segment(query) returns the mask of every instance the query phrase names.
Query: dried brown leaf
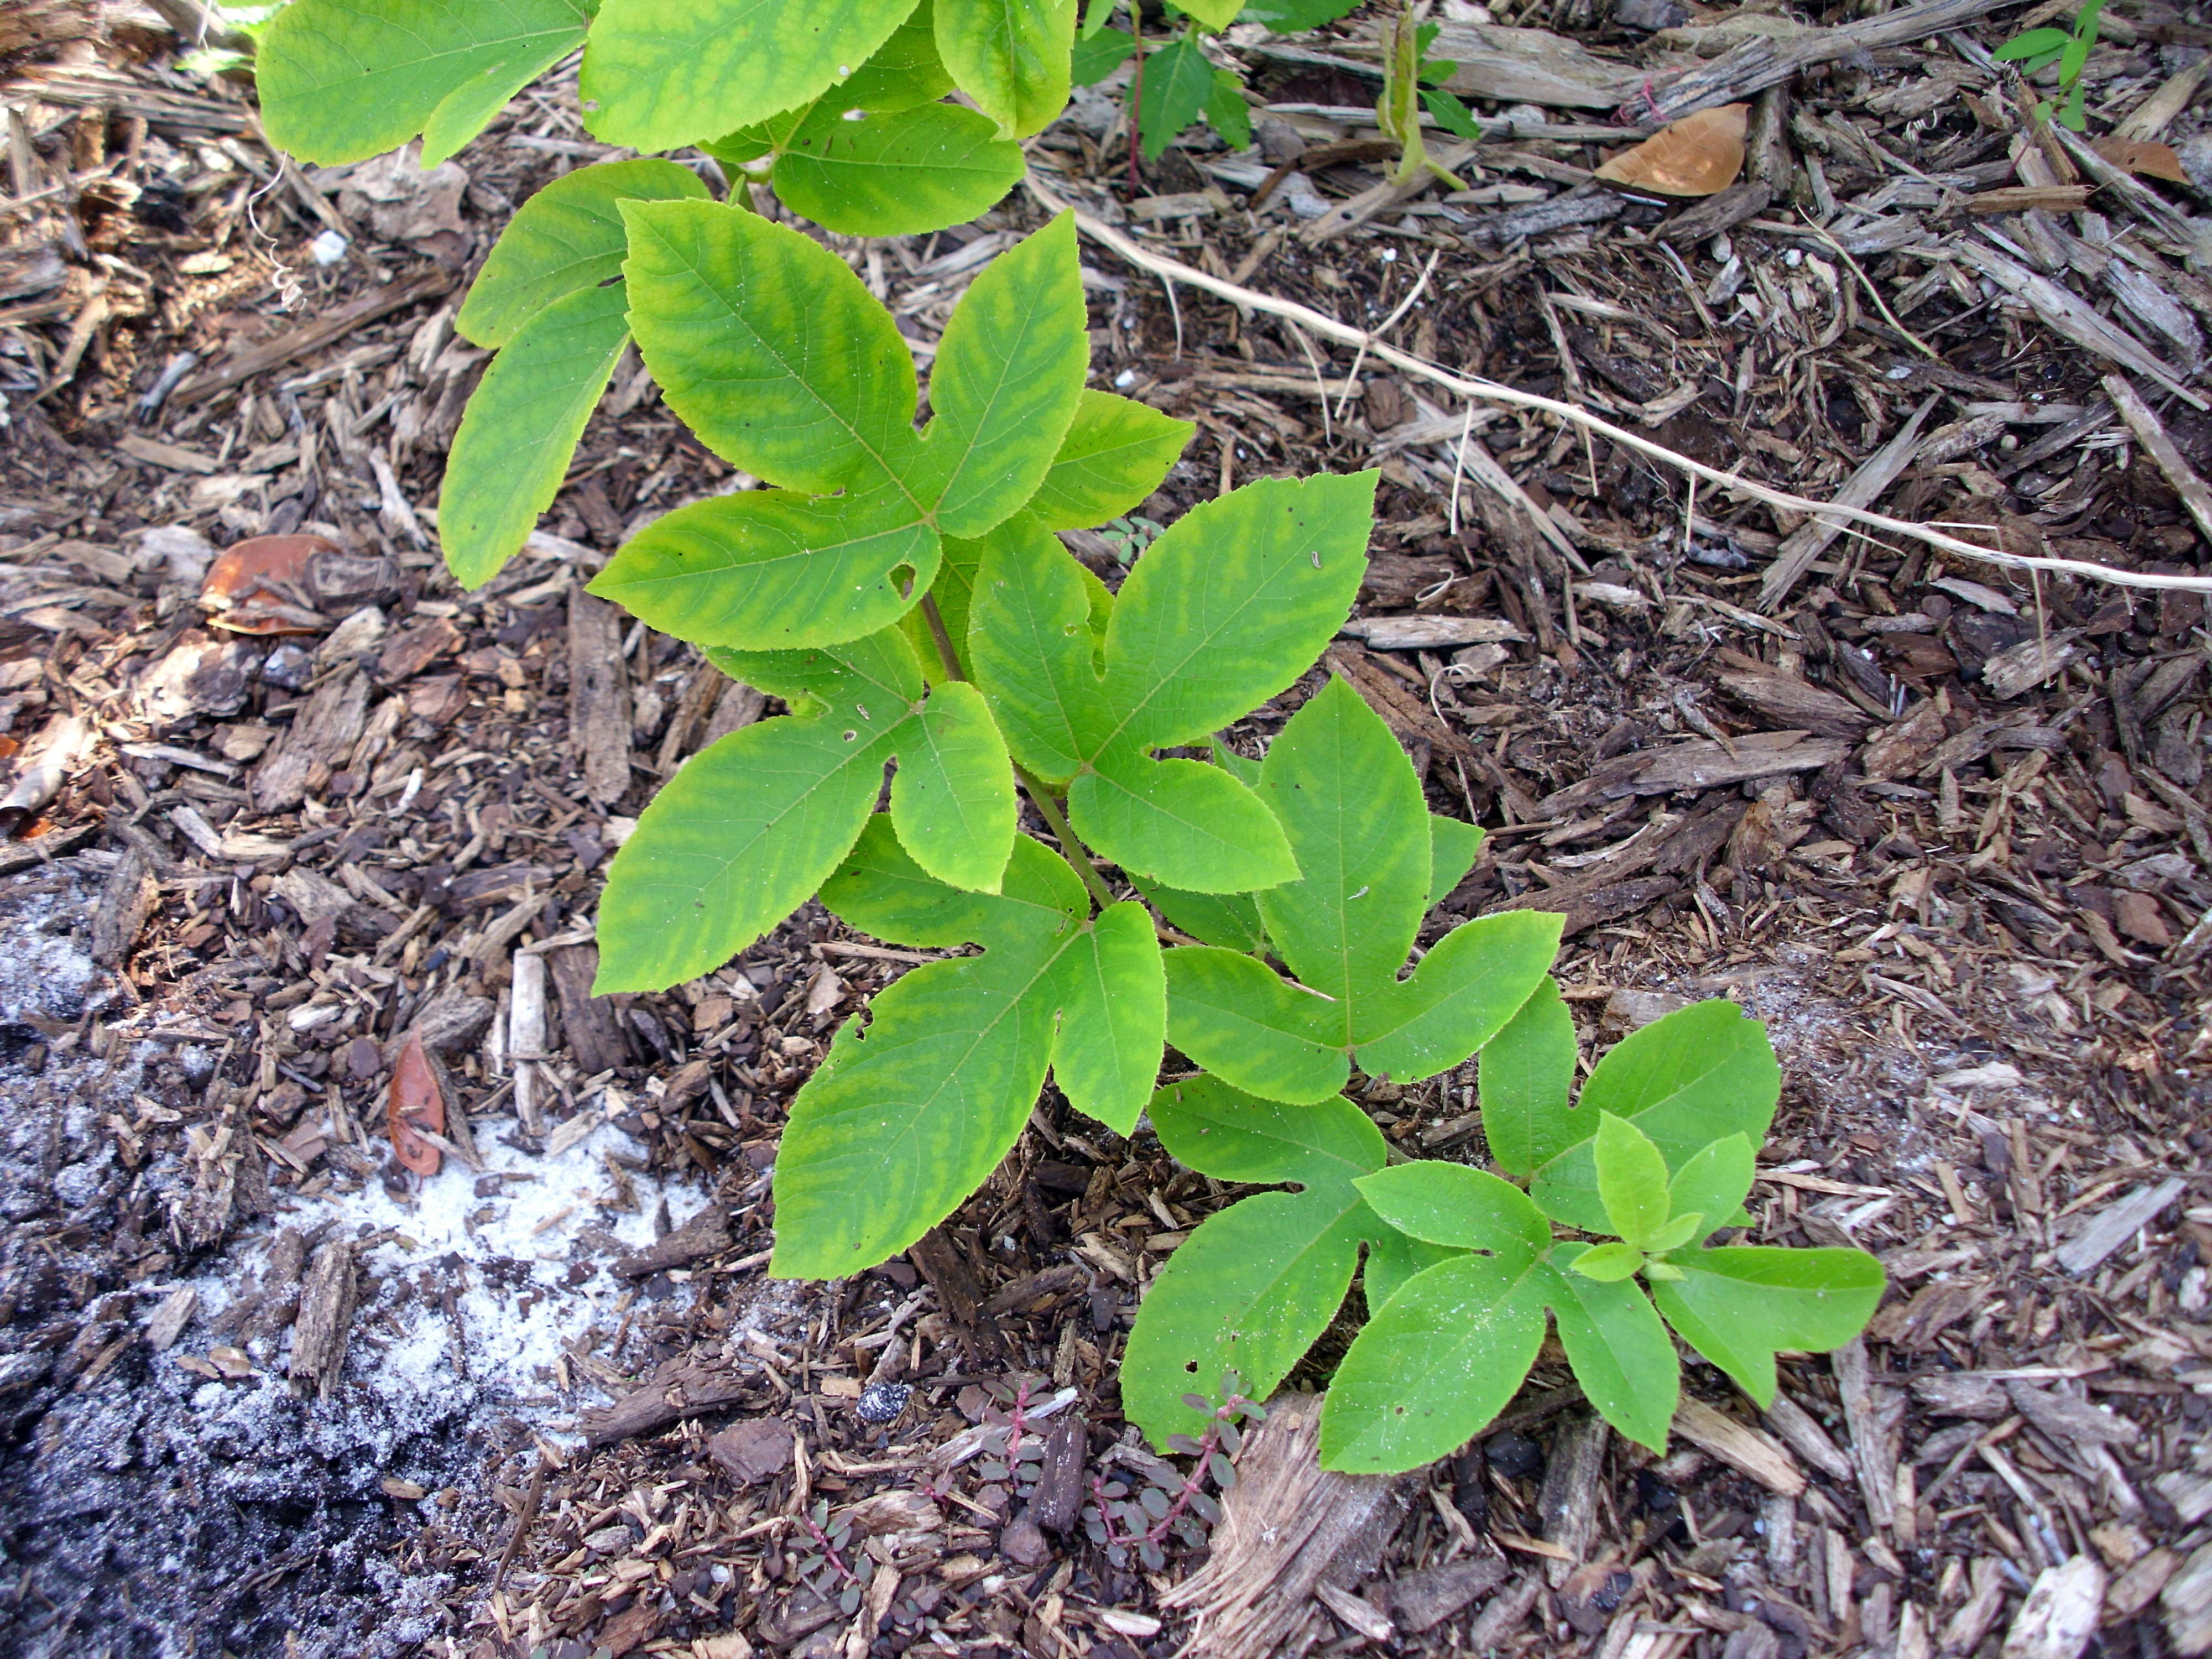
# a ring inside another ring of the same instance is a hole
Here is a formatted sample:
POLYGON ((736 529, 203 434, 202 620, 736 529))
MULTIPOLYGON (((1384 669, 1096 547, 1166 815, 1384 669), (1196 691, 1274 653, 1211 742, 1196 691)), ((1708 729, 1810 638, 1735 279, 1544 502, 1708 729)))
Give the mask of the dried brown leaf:
POLYGON ((1710 197, 1732 185, 1744 166, 1749 104, 1735 103, 1694 113, 1674 122, 1648 140, 1615 155, 1596 169, 1595 176, 1601 180, 1662 195, 1682 197, 1710 197))
POLYGON ((415 1132, 418 1127, 441 1135, 446 1128, 446 1106, 436 1076, 424 1051, 420 1030, 410 1033, 396 1059, 387 1098, 387 1123, 401 1164, 426 1179, 438 1171, 441 1160, 440 1152, 415 1132))

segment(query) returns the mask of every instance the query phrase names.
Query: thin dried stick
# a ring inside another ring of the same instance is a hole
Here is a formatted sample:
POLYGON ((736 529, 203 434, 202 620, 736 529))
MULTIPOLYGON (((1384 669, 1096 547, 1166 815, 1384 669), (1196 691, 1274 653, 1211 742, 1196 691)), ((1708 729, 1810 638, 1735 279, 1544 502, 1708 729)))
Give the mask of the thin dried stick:
MULTIPOLYGON (((1965 560, 2006 568, 2048 573, 2148 590, 2212 592, 2212 577, 2170 575, 2122 570, 2083 560, 2018 555, 1978 545, 1923 525, 1864 509, 1804 497, 1712 467, 1567 403, 1487 380, 1457 374, 1303 305, 1246 288, 1147 250, 1123 234, 1079 210, 1073 210, 1079 231, 1139 268, 1183 282, 1242 306, 1284 318, 1348 346, 1363 347, 1384 362, 1465 398, 1541 410, 1731 493, 1799 514, 1865 526, 1911 538, 1965 560)), ((1067 204, 1032 173, 1026 180, 1031 193, 1048 213, 1070 210, 1067 204)))
MULTIPOLYGON (((1417 281, 1403 299, 1373 331, 1377 338, 1385 336, 1401 320, 1425 289, 1443 250, 1433 250, 1417 281)), ((1347 376, 1344 391, 1336 412, 1337 418, 1343 417, 1360 369, 1364 365, 1365 349, 1364 343, 1347 376)))

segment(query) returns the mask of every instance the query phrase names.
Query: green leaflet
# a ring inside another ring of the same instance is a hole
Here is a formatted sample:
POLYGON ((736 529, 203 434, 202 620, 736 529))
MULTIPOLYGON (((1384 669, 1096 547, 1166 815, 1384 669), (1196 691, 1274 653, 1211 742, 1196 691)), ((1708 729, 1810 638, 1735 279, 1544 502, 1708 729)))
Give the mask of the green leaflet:
POLYGON ((1682 1272, 1681 1279, 1653 1283, 1651 1295, 1670 1325, 1706 1359, 1727 1373, 1763 1408, 1772 1402, 1776 1388, 1776 1351, 1824 1352, 1841 1346, 1863 1328, 1879 1304, 1885 1282, 1883 1269, 1875 1257, 1856 1249, 1735 1247, 1676 1253, 1669 1261, 1682 1272))
POLYGON ((1135 884, 1170 925, 1207 944, 1245 954, 1261 949, 1265 940, 1255 903, 1248 894, 1196 894, 1139 879, 1135 884))
POLYGON ((1572 1018, 1554 982, 1547 977, 1480 1054, 1478 1082, 1483 1128, 1492 1158, 1508 1175, 1523 1178, 1583 1136, 1568 1120, 1578 1054, 1572 1018))
POLYGON ((535 313, 501 348, 469 400, 447 461, 438 531, 447 562, 464 588, 481 587, 519 550, 557 495, 577 445, 629 336, 621 289, 593 287, 570 293, 535 313))
POLYGON ((1157 161, 1170 143, 1197 120, 1215 93, 1214 67, 1203 53, 1195 33, 1187 33, 1167 46, 1150 53, 1144 60, 1139 125, 1142 151, 1147 161, 1157 161))
POLYGON ((588 129, 605 142, 645 150, 669 150, 733 131, 814 100, 867 62, 915 9, 913 0, 830 0, 803 8, 769 0, 604 0, 585 53, 580 85, 588 129))
POLYGON ((1157 489, 1196 429, 1191 422, 1172 418, 1133 400, 1086 388, 1082 392, 1073 422, 1027 509, 1047 530, 1093 528, 1135 508, 1157 489))
POLYGON ((1364 1179, 1358 1185, 1371 1207, 1396 1230, 1424 1242, 1458 1249, 1492 1249, 1516 1244, 1540 1252, 1551 1243, 1551 1228, 1543 1215, 1519 1188, 1493 1176, 1462 1165, 1431 1159, 1401 1164, 1364 1179))
POLYGON ((972 219, 994 205, 1021 178, 1024 165, 1018 144, 1000 138, 988 118, 956 106, 927 101, 888 112, 872 112, 826 96, 796 131, 772 170, 776 192, 793 211, 845 234, 890 236, 928 231, 972 219))
POLYGON ((979 698, 947 686, 927 694, 914 650, 896 629, 830 651, 767 654, 717 653, 717 664, 805 710, 745 727, 694 757, 658 793, 613 864, 602 903, 599 993, 661 988, 719 967, 813 894, 853 847, 877 801, 887 762, 901 759, 902 783, 894 784, 892 822, 915 860, 935 875, 993 889, 1014 839, 1014 801, 1004 751, 979 698))
POLYGON ((980 537, 1020 508, 1042 482, 1075 416, 1088 363, 1089 343, 1072 215, 1064 214, 991 262, 974 281, 949 320, 933 362, 929 391, 933 414, 924 455, 938 526, 945 535, 980 537))
POLYGON ((1350 1069, 1340 1036, 1343 1015, 1337 1005, 1285 981, 1256 957, 1213 947, 1176 947, 1166 954, 1170 1038, 1176 1046, 1241 1090, 1273 1100, 1303 1105, 1325 1101, 1343 1088, 1350 1069))
POLYGON ((1076 0, 937 0, 936 40, 941 59, 957 83, 1008 137, 1018 139, 1036 133, 1058 116, 1067 101, 1077 13, 1076 0))
POLYGON ((1380 1230, 1380 1236, 1370 1242, 1362 1275, 1364 1297, 1370 1314, 1382 1310, 1402 1286, 1420 1273, 1460 1252, 1420 1241, 1387 1227, 1380 1230))
POLYGON ((1110 747, 1073 781, 1068 793, 1069 814, 1087 841, 1109 856, 1137 870, 1172 871, 1182 884, 1205 892, 1229 893, 1274 885, 1294 878, 1298 872, 1282 831, 1264 804, 1223 769, 1186 758, 1155 759, 1110 747))
POLYGON ((1592 1147, 1596 1188, 1613 1232, 1638 1249, 1650 1248, 1669 1219, 1668 1173, 1665 1159, 1650 1139, 1627 1121, 1610 1113, 1601 1113, 1592 1147))
POLYGON ((818 498, 781 490, 748 492, 690 503, 648 524, 629 539, 589 588, 665 633, 703 645, 766 649, 835 645, 896 623, 937 575, 940 555, 939 538, 913 514, 911 499, 886 484, 866 492, 818 498))
POLYGON ((975 675, 1018 761, 1052 783, 1068 782, 1071 822, 1090 846, 1133 873, 1186 891, 1233 892, 1281 880, 1287 868, 1279 839, 1227 772, 1150 758, 1152 749, 1199 741, 1284 687, 1341 623, 1357 587, 1374 483, 1372 473, 1296 482, 1261 481, 1191 511, 1143 554, 1112 605, 1099 667, 1087 626, 1091 604, 1079 565, 1032 520, 1021 514, 985 538, 968 644, 975 675), (1202 820, 1232 811, 1243 848, 1227 846, 1202 820))
POLYGON ((1431 878, 1426 908, 1434 908, 1466 878, 1480 854, 1486 833, 1478 826, 1439 815, 1431 815, 1430 822, 1431 848, 1431 878))
MULTIPOLYGON (((972 537, 1015 513, 1043 478, 1078 407, 1089 349, 1071 219, 1063 216, 1001 255, 974 281, 955 310, 934 358, 932 425, 919 438, 912 428, 918 392, 906 342, 843 262, 807 237, 736 208, 687 202, 624 204, 632 239, 626 274, 634 331, 671 407, 724 457, 785 489, 696 503, 656 522, 624 546, 592 586, 675 637, 758 651, 842 644, 896 623, 930 590, 942 559, 941 532, 972 537)), ((933 105, 888 120, 936 119, 933 105)))
POLYGON ((896 484, 912 469, 920 445, 912 428, 918 393, 909 352, 890 317, 843 261, 810 239, 738 207, 704 202, 623 203, 629 243, 624 267, 633 331, 667 404, 711 449, 733 465, 791 489, 817 493, 896 484))
MULTIPOLYGON (((1679 1011, 1632 1034, 1600 1060, 1583 1088, 1579 1104, 1550 1133, 1565 1136, 1565 1146, 1538 1169, 1530 1194, 1553 1218, 1586 1231, 1606 1231, 1607 1220, 1597 1188, 1590 1143, 1600 1112, 1627 1120, 1655 1143, 1669 1167, 1679 1167, 1712 1142, 1739 1133, 1762 1141, 1779 1098, 1780 1073, 1762 1024, 1744 1016, 1734 1003, 1714 1000, 1679 1011)), ((1726 1218, 1717 1213, 1709 1218, 1717 1227, 1726 1218)))
POLYGON ((455 321, 456 331, 479 346, 503 347, 526 323, 554 301, 580 289, 599 288, 621 276, 627 236, 617 204, 623 199, 704 199, 707 186, 687 169, 664 160, 647 158, 585 167, 556 179, 528 198, 509 221, 482 267, 455 321))
POLYGON ((1680 1368, 1674 1346, 1649 1297, 1632 1278, 1606 1283, 1572 1271, 1580 1247, 1563 1244, 1555 1249, 1550 1305, 1557 1331, 1583 1394, 1607 1420, 1625 1435, 1656 1452, 1663 1453, 1680 1394, 1680 1368))
POLYGON ((254 70, 270 141, 296 156, 326 166, 361 161, 422 136, 422 166, 432 167, 463 148, 522 87, 583 44, 590 7, 578 0, 295 0, 274 17, 260 40, 254 70))
POLYGON ((1239 76, 1230 70, 1218 68, 1213 70, 1213 82, 1204 109, 1207 121, 1232 149, 1242 150, 1251 148, 1251 107, 1245 100, 1243 85, 1239 76))
POLYGON ((1256 895, 1267 934, 1304 992, 1279 982, 1256 960, 1240 967, 1185 948, 1169 952, 1171 1041, 1200 1064, 1253 1090, 1281 1089, 1285 1099, 1310 1100, 1340 1087, 1352 1060, 1371 1075, 1417 1079, 1456 1066, 1495 1035, 1537 988, 1557 948, 1559 918, 1514 911, 1466 923, 1442 939, 1408 978, 1400 980, 1436 877, 1435 830, 1412 768, 1385 725, 1346 684, 1334 679, 1287 723, 1261 768, 1259 791, 1285 830, 1301 875, 1256 895))
POLYGON ((1669 1188, 1670 1210, 1676 1215, 1696 1213, 1704 1218, 1706 1235, 1728 1224, 1741 1208, 1755 1178, 1755 1152, 1748 1136, 1739 1133, 1713 1143, 1692 1157, 1674 1174, 1669 1188))
POLYGON ((829 1058, 796 1097, 777 1159, 774 1188, 778 1234, 770 1273, 783 1277, 840 1278, 889 1258, 939 1221, 988 1176, 1019 1135, 1049 1066, 1072 1104, 1125 1133, 1133 1128, 1157 1075, 1164 1015, 1158 947, 1141 906, 1118 903, 1092 920, 1082 887, 1068 866, 1030 837, 1017 837, 999 896, 957 891, 931 881, 912 860, 886 818, 875 818, 823 896, 825 904, 859 929, 904 943, 936 945, 975 941, 985 954, 928 963, 875 997, 865 1034, 857 1018, 842 1028, 829 1058))
POLYGON ((842 110, 857 108, 879 113, 891 113, 935 101, 953 89, 953 81, 936 48, 933 0, 921 0, 870 59, 846 80, 834 87, 824 100, 842 110))
POLYGON ((1169 1152, 1188 1167, 1227 1181, 1299 1183, 1302 1192, 1255 1194, 1206 1219, 1170 1259, 1146 1293, 1121 1364, 1124 1411, 1160 1445, 1172 1434, 1202 1428, 1203 1417, 1181 1401, 1186 1393, 1216 1397, 1228 1386, 1249 1398, 1265 1399, 1335 1316, 1358 1262, 1359 1241, 1383 1235, 1352 1182, 1382 1165, 1387 1152, 1380 1133, 1358 1109, 1340 1096, 1317 1108, 1289 1109, 1243 1094, 1202 1075, 1159 1090, 1151 1103, 1152 1121, 1169 1152))
POLYGON ((1243 9, 1242 0, 1193 0, 1187 5, 1177 0, 1177 9, 1185 12, 1209 32, 1217 33, 1228 27, 1243 9))
POLYGON ((1103 80, 1132 56, 1136 42, 1127 30, 1103 27, 1096 33, 1085 32, 1075 43, 1070 74, 1074 85, 1089 86, 1103 80))
POLYGON ((1497 1414, 1520 1388, 1542 1344, 1547 1294, 1556 1274, 1532 1249, 1510 1243, 1494 1255, 1455 1255, 1404 1283, 1363 1328, 1335 1373, 1321 1418, 1320 1455, 1323 1468, 1352 1473, 1396 1473, 1450 1454, 1497 1414))

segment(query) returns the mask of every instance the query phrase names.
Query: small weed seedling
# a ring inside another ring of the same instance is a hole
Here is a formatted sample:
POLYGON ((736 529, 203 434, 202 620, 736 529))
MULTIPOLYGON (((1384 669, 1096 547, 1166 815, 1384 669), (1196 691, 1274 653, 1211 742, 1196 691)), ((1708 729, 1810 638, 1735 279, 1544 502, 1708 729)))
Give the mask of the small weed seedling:
MULTIPOLYGON (((2086 0, 2069 28, 2046 27, 2028 30, 2008 40, 1993 54, 1999 62, 2019 63, 2023 76, 2032 76, 2056 63, 2057 88, 2063 102, 2057 109, 2055 118, 2075 132, 2085 131, 2083 71, 2098 38, 2100 16, 2105 0, 2086 0)), ((2037 119, 2047 121, 2054 118, 2054 103, 2045 99, 2036 105, 2037 119)))

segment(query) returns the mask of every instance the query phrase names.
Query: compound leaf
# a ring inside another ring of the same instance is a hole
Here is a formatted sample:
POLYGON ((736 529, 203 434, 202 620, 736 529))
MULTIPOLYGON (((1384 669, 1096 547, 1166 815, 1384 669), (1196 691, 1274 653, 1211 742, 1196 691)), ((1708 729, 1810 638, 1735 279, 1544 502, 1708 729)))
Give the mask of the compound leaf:
POLYGON ((1074 45, 1070 76, 1074 85, 1089 86, 1102 81, 1131 57, 1135 46, 1134 38, 1127 30, 1102 27, 1096 33, 1085 32, 1074 45))
POLYGON ((463 587, 474 588, 488 581, 521 546, 557 495, 577 445, 629 337, 621 289, 593 288, 574 291, 538 312, 501 349, 470 398, 447 461, 439 529, 447 562, 463 587))
POLYGON ((824 904, 857 926, 873 928, 907 916, 915 926, 885 928, 895 938, 943 943, 960 934, 987 947, 982 955, 929 963, 875 996, 865 1033, 857 1018, 842 1028, 827 1060, 794 1099, 775 1167, 776 1241, 772 1274, 818 1279, 844 1277, 896 1254, 948 1213, 990 1174, 1020 1134, 1049 1067, 1078 1110, 1133 1126, 1156 1077, 1164 1015, 1156 945, 1142 907, 1122 903, 1091 920, 1081 888, 1064 862, 1029 836, 1018 837, 997 897, 930 885, 884 817, 872 820, 846 866, 822 889, 824 904))
MULTIPOLYGON (((978 537, 1019 510, 1042 482, 1074 419, 1087 367, 1089 343, 1072 214, 1064 214, 991 261, 970 285, 949 319, 933 361, 930 386, 933 415, 923 460, 936 484, 933 511, 944 534, 978 537)), ((1012 144, 1017 176, 1022 166, 1018 148, 1012 144)))
POLYGON ((891 318, 841 258, 801 234, 736 206, 704 202, 622 203, 629 238, 625 267, 632 326, 643 356, 669 405, 712 450, 732 464, 788 489, 817 493, 901 484, 919 446, 912 427, 918 397, 911 356, 891 318))
POLYGON ((1608 1423, 1634 1441, 1662 1454, 1680 1393, 1680 1367, 1674 1346, 1651 1302, 1632 1277, 1608 1282, 1571 1271, 1577 1246, 1560 1246, 1556 1258, 1567 1270, 1553 1272, 1550 1303, 1558 1333, 1583 1394, 1608 1423))
POLYGON ((1048 530, 1092 528, 1130 511, 1155 492, 1196 429, 1191 422, 1173 418, 1133 400, 1086 388, 1081 393, 1073 419, 1042 481, 1028 503, 1028 511, 1048 530))
MULTIPOLYGON (((1599 1112, 1609 1112, 1631 1122, 1655 1143, 1668 1165, 1677 1167, 1717 1140, 1741 1133, 1755 1144, 1763 1140, 1778 1101, 1781 1073, 1762 1024, 1745 1017, 1735 1003, 1716 1000, 1692 1006, 1643 1027, 1607 1052, 1591 1072, 1571 1117, 1594 1134, 1599 1112)), ((1537 1172, 1530 1194, 1553 1218, 1586 1231, 1607 1231, 1603 1206, 1598 1196, 1590 1143, 1586 1138, 1553 1156, 1537 1172)))
POLYGON ((2074 39, 2069 31, 2054 27, 2043 27, 2025 32, 2003 43, 1991 54, 2000 62, 2013 62, 2063 51, 2074 39))
POLYGON ((1568 1122, 1577 1055, 1574 1022, 1554 981, 1545 978, 1514 1017, 1480 1053, 1478 1083, 1483 1129, 1492 1159, 1508 1175, 1524 1178, 1565 1148, 1586 1137, 1568 1122))
MULTIPOLYGON (((1233 1031, 1208 1015, 1173 1012, 1177 1045, 1202 1066, 1249 1080, 1278 1074, 1318 1082, 1316 1047, 1332 1048, 1372 1075, 1418 1079, 1462 1062, 1505 1024, 1540 982, 1556 950, 1560 919, 1534 912, 1511 912, 1466 923, 1444 938, 1407 980, 1397 978, 1412 948, 1434 875, 1431 825, 1417 777, 1386 726, 1346 684, 1333 679, 1287 723, 1261 767, 1259 792, 1284 828, 1301 874, 1256 895, 1266 933, 1297 981, 1328 1000, 1269 1005, 1296 1012, 1233 1031), (1272 1041, 1284 1051, 1272 1060, 1262 1050, 1272 1041)), ((1118 628, 1131 602, 1126 586, 1115 613, 1118 628)), ((1179 985, 1177 951, 1170 952, 1170 986, 1179 985)))
POLYGON ((1734 1378, 1762 1408, 1771 1404, 1776 1390, 1775 1353, 1779 1351, 1824 1352, 1841 1346, 1864 1327, 1880 1303, 1885 1281, 1882 1267, 1870 1254, 1851 1249, 1727 1248, 1679 1253, 1670 1260, 1683 1276, 1652 1284, 1652 1296, 1667 1321, 1704 1358, 1734 1378))
POLYGON ((1231 70, 1218 68, 1213 70, 1213 82, 1205 106, 1206 118, 1231 149, 1242 150, 1251 148, 1251 106, 1246 102, 1243 80, 1231 70))
POLYGON ((830 0, 800 8, 772 0, 604 0, 590 34, 580 80, 587 128, 604 142, 645 150, 670 150, 744 127, 814 100, 868 61, 915 9, 915 0, 830 0))
POLYGON ((1668 1175, 1665 1159, 1650 1139, 1624 1119, 1601 1111, 1593 1146, 1595 1176, 1599 1195, 1613 1233, 1641 1250, 1668 1221, 1668 1175))
POLYGON ((419 133, 424 137, 421 165, 432 167, 459 149, 525 85, 583 44, 591 8, 579 0, 296 0, 276 13, 259 41, 254 71, 270 140, 295 156, 327 166, 359 161, 393 149, 419 133))
POLYGON ((939 568, 940 542, 903 493, 887 484, 866 491, 820 498, 781 490, 749 492, 695 501, 655 520, 631 538, 588 587, 666 634, 703 645, 771 650, 840 644, 896 623, 933 580, 939 568))
POLYGON ((936 0, 936 40, 940 57, 959 88, 1010 137, 1018 139, 1040 131, 1060 113, 1068 99, 1077 15, 1076 0, 936 0))
POLYGON ((1536 1357, 1546 1330, 1545 1308, 1556 1274, 1534 1251, 1517 1245, 1492 1255, 1459 1255, 1428 1268, 1402 1285, 1361 1331, 1336 1371, 1322 1415, 1319 1458, 1324 1468, 1349 1473, 1398 1473, 1452 1454, 1496 1414, 1520 1388, 1536 1357))
POLYGON ((623 199, 706 198, 708 188, 692 172, 664 159, 645 158, 585 167, 556 179, 529 198, 514 215, 483 264, 454 323, 457 331, 478 346, 505 346, 520 327, 551 303, 581 289, 599 287, 620 276, 628 239, 617 204, 623 199))
POLYGON ((772 170, 775 191, 793 210, 831 229, 853 235, 890 236, 920 233, 963 222, 988 210, 1020 179, 1024 165, 1018 144, 1000 138, 993 123, 974 111, 927 100, 882 112, 848 104, 842 92, 823 98, 792 136, 772 170))
MULTIPOLYGON (((896 756, 924 750, 930 738, 923 717, 937 694, 927 694, 912 647, 895 628, 835 649, 793 653, 715 653, 718 665, 804 710, 743 728, 693 758, 657 794, 614 862, 599 912, 603 927, 598 991, 658 989, 714 969, 810 897, 855 844, 881 790, 884 766, 896 756)), ((945 787, 975 791, 960 809, 966 821, 1006 836, 945 859, 941 791, 909 788, 893 805, 923 858, 955 865, 962 874, 1003 870, 1013 827, 1001 783, 972 754, 959 769, 944 769, 945 787)))
POLYGON ((1398 1231, 1431 1243, 1459 1249, 1498 1250, 1517 1248, 1540 1252, 1551 1243, 1551 1229, 1544 1216, 1520 1189, 1492 1175, 1462 1165, 1436 1160, 1420 1160, 1401 1164, 1362 1179, 1358 1184, 1371 1208, 1398 1231))
POLYGON ((975 671, 1017 760, 1049 781, 1078 781, 1069 797, 1072 822, 1085 841, 1137 874, 1187 891, 1234 891, 1282 880, 1285 864, 1246 788, 1224 770, 1199 778, 1150 760, 1151 749, 1194 742, 1282 689, 1340 623, 1356 589, 1371 504, 1373 475, 1257 483, 1188 514, 1145 554, 1112 603, 1101 649, 1089 630, 1093 605, 1080 568, 1034 520, 1021 514, 985 538, 968 644, 975 671), (1239 811, 1240 848, 1176 824, 1171 810, 1204 790, 1208 811, 1239 811))
POLYGON ((1591 1247, 1575 1259, 1574 1272, 1578 1275, 1607 1284, 1624 1280, 1639 1272, 1644 1264, 1644 1252, 1632 1245, 1617 1241, 1591 1247))
POLYGON ((1169 1152, 1188 1167, 1231 1181, 1298 1182, 1303 1191, 1249 1197, 1208 1218, 1174 1255, 1147 1291, 1121 1364, 1124 1410, 1162 1446, 1170 1434, 1202 1429, 1203 1416, 1182 1402, 1186 1394, 1212 1395, 1225 1384, 1250 1398, 1264 1400, 1328 1326, 1351 1282, 1361 1239, 1383 1236, 1352 1182, 1384 1164, 1385 1146, 1370 1121, 1341 1097, 1295 1109, 1242 1094, 1212 1077, 1201 1076, 1162 1088, 1151 1102, 1151 1119, 1169 1152))

